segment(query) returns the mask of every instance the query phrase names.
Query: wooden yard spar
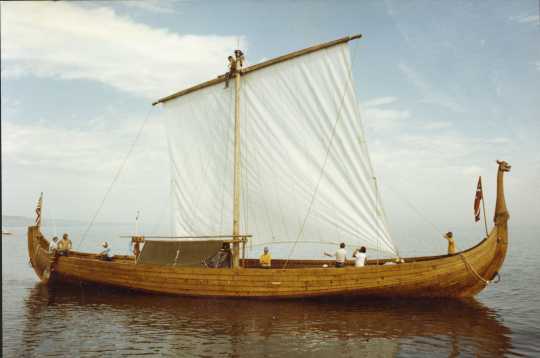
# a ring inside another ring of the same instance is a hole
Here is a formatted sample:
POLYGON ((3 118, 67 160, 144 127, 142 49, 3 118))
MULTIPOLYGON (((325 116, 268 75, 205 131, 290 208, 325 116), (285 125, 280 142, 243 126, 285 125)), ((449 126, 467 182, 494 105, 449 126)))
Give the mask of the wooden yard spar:
POLYGON ((507 222, 509 217, 504 198, 503 175, 511 169, 507 162, 498 162, 497 191, 494 226, 485 239, 472 248, 454 254, 423 257, 400 258, 401 263, 396 264, 397 251, 389 237, 384 218, 379 214, 377 193, 373 189, 373 172, 367 151, 358 122, 358 112, 347 42, 361 37, 357 34, 302 50, 233 72, 235 91, 220 84, 233 78, 225 75, 158 100, 169 115, 167 132, 173 143, 171 151, 176 179, 182 181, 174 195, 181 210, 175 218, 176 232, 175 239, 164 237, 136 237, 137 241, 144 245, 140 256, 115 256, 112 261, 101 260, 97 255, 75 251, 66 256, 51 256, 48 252, 49 243, 37 225, 28 228, 28 250, 31 263, 40 280, 49 284, 84 283, 112 286, 155 293, 208 297, 286 298, 364 296, 393 297, 470 297, 485 288, 497 274, 505 258, 508 242, 507 222), (351 260, 344 268, 334 268, 330 260, 273 260, 271 269, 259 269, 257 260, 240 257, 240 244, 250 238, 262 240, 276 236, 283 242, 291 242, 288 232, 297 230, 302 217, 306 226, 294 241, 313 242, 322 237, 329 243, 341 240, 382 252, 393 258, 370 260, 365 267, 355 268, 351 260), (205 259, 222 243, 233 243, 232 267, 212 268, 205 259), (234 127, 223 112, 231 103, 234 97, 234 127), (243 164, 246 174, 241 177, 241 145, 252 158, 243 164), (233 222, 232 235, 223 235, 219 222, 233 222), (267 227, 261 217, 270 217, 280 225, 267 227), (314 195, 314 173, 323 173, 314 195), (334 131, 339 144, 333 146, 328 133, 334 131), (251 216, 240 221, 241 211, 248 208, 251 216), (242 197, 241 180, 249 190, 249 196, 242 197), (328 171, 320 162, 327 149, 328 171), (252 135, 240 138, 241 125, 252 135), (201 169, 200 162, 210 163, 201 169), (233 152, 232 164, 228 155, 233 152), (253 231, 252 235, 240 233, 253 231))

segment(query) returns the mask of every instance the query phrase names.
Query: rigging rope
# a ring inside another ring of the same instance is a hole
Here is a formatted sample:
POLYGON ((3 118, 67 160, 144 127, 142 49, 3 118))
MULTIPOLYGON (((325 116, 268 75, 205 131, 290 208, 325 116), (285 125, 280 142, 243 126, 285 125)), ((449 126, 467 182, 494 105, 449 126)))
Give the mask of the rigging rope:
POLYGON ((121 165, 115 175, 104 196, 98 208, 92 218, 89 224, 84 232, 80 241, 79 242, 77 247, 80 248, 86 237, 89 231, 102 208, 104 204, 114 185, 118 179, 128 160, 135 147, 135 145, 140 137, 143 130, 150 116, 152 110, 155 106, 152 106, 147 113, 145 118, 130 148, 121 165))
MULTIPOLYGON (((342 117, 342 111, 349 84, 351 87, 353 82, 351 77, 351 81, 346 83, 344 87, 342 96, 340 104, 337 111, 337 117, 334 123, 328 144, 326 149, 325 158, 322 165, 319 176, 306 213, 302 222, 301 228, 285 262, 282 268, 286 268, 291 257, 296 247, 298 242, 304 231, 307 220, 309 217, 322 180, 328 160, 332 145, 336 132, 337 126, 340 121, 342 117)), ((352 68, 356 58, 358 52, 356 46, 353 57, 351 60, 351 65, 349 70, 349 76, 352 77, 352 68)), ((352 89, 354 92, 354 87, 352 89)))
POLYGON ((419 211, 411 202, 398 192, 390 186, 388 184, 384 184, 386 188, 387 187, 406 204, 422 219, 432 227, 437 234, 439 234, 444 231, 439 228, 430 220, 419 211))
POLYGON ((465 264, 465 265, 474 275, 478 279, 484 283, 486 285, 487 285, 491 282, 490 281, 485 279, 475 270, 473 266, 469 263, 464 255, 461 254, 459 255, 465 264))

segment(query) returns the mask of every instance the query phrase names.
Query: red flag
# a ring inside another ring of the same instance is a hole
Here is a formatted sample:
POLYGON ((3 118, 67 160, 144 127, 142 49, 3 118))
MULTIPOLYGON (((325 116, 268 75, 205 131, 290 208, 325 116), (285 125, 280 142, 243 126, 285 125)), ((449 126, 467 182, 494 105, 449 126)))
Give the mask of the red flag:
POLYGON ((35 224, 38 226, 40 226, 41 222, 41 213, 43 197, 43 193, 42 192, 38 200, 37 205, 35 212, 36 212, 36 217, 35 224))
POLYGON ((475 198, 474 205, 475 222, 478 222, 480 219, 480 203, 483 198, 483 194, 481 181, 481 177, 480 176, 478 181, 475 198))

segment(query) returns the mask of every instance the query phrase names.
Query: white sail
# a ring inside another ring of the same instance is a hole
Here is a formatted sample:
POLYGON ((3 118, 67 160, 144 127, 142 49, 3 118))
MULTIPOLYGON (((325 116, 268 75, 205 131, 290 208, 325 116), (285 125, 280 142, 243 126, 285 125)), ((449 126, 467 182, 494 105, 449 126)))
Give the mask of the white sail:
MULTIPOLYGON (((240 101, 241 147, 241 232, 253 234, 255 242, 281 241, 292 242, 344 242, 397 255, 386 227, 363 134, 351 70, 349 48, 347 44, 340 44, 244 74, 241 79, 240 101)), ((176 186, 174 190, 177 209, 175 216, 178 234, 207 234, 230 232, 232 227, 233 134, 234 120, 234 81, 226 88, 220 83, 166 102, 164 107, 168 120, 168 129, 176 186)))
POLYGON ((175 235, 221 235, 231 231, 232 215, 233 162, 234 120, 234 82, 225 90, 223 84, 211 86, 165 103, 163 110, 170 152, 172 177, 173 223, 175 235))

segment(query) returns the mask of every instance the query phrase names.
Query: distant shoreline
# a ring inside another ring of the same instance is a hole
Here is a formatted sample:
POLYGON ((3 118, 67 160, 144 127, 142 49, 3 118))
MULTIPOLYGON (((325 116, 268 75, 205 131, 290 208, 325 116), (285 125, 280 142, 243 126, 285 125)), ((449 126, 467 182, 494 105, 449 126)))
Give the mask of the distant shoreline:
MULTIPOLYGON (((35 224, 35 219, 30 217, 9 215, 2 215, 2 226, 11 228, 12 227, 25 227, 30 226, 35 224)), ((79 220, 73 219, 43 219, 43 225, 47 226, 51 225, 62 226, 81 226, 88 225, 88 221, 79 220)), ((127 222, 95 222, 95 224, 102 225, 130 225, 133 223, 127 222)), ((2 232, 4 235, 4 230, 2 232)))

